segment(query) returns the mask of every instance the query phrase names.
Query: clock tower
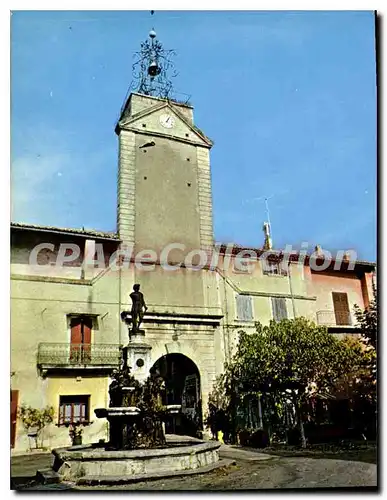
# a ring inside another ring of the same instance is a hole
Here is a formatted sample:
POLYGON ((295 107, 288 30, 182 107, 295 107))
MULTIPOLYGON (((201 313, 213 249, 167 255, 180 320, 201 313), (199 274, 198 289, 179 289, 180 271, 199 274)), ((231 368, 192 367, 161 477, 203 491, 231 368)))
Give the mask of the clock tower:
POLYGON ((159 255, 166 246, 174 244, 184 245, 184 254, 193 250, 206 249, 213 246, 211 186, 209 153, 212 143, 193 123, 193 107, 169 100, 132 92, 126 103, 116 129, 119 139, 118 209, 117 214, 118 233, 122 240, 133 245, 136 252, 148 249, 154 250, 159 255))
POLYGON ((119 139, 119 156, 117 208, 117 232, 123 243, 132 248, 136 261, 121 280, 121 295, 124 300, 134 282, 140 284, 152 308, 161 311, 174 311, 178 313, 207 314, 211 307, 217 309, 216 288, 214 276, 209 277, 206 265, 214 243, 213 236, 210 160, 209 153, 213 143, 194 123, 192 106, 172 98, 172 87, 167 77, 166 70, 170 65, 166 55, 171 51, 165 51, 156 39, 156 33, 152 30, 149 35, 150 41, 144 42, 138 55, 139 71, 136 75, 134 64, 134 83, 130 94, 121 110, 121 114, 115 129, 119 139), (147 262, 143 265, 138 265, 139 260, 147 262))
MULTIPOLYGON (((206 407, 206 400, 223 355, 222 312, 217 272, 207 267, 214 243, 213 236, 210 152, 212 141, 195 125, 192 106, 172 98, 172 88, 165 72, 170 66, 161 44, 155 40, 157 34, 152 30, 149 35, 150 39, 142 44, 138 60, 138 73, 134 70, 134 83, 122 109, 116 128, 119 145, 117 228, 118 234, 124 245, 133 248, 134 261, 119 270, 120 310, 127 310, 130 293, 134 284, 140 284, 148 308, 144 317, 142 327, 146 333, 138 342, 131 339, 128 345, 133 355, 131 365, 136 377, 139 369, 134 358, 140 357, 145 363, 141 369, 144 377, 152 367, 174 374, 168 383, 175 384, 173 394, 178 394, 193 381, 196 388, 196 408, 206 407), (178 365, 185 368, 176 373, 178 365)), ((121 339, 126 339, 125 324, 121 322, 121 339)))

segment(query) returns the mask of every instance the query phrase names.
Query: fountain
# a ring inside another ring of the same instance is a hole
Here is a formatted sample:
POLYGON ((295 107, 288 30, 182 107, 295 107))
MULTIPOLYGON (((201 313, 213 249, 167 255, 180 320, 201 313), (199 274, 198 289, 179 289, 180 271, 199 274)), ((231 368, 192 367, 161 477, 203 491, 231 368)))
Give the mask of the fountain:
POLYGON ((201 473, 225 465, 224 461, 219 462, 219 442, 209 442, 186 436, 164 436, 164 421, 169 415, 181 412, 181 405, 164 405, 162 399, 164 380, 155 373, 150 374, 143 382, 131 375, 131 368, 128 364, 128 357, 142 350, 144 356, 149 355, 151 347, 136 339, 145 337, 145 331, 139 329, 146 307, 142 294, 139 290, 139 285, 135 285, 131 296, 133 303, 131 313, 123 312, 121 316, 124 322, 132 327, 129 331, 129 344, 121 349, 121 366, 112 373, 112 381, 109 387, 110 407, 96 409, 95 413, 98 418, 106 418, 109 423, 109 442, 75 446, 52 450, 55 458, 52 473, 57 474, 58 478, 88 485, 99 484, 112 484, 159 478, 196 472, 201 473))

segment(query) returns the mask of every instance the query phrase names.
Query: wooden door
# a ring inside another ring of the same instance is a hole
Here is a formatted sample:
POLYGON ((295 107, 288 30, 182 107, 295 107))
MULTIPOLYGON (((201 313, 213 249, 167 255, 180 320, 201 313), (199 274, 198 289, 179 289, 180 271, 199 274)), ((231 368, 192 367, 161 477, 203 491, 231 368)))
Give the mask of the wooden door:
POLYGON ((18 407, 19 391, 17 390, 12 390, 10 391, 11 401, 11 413, 10 417, 11 431, 11 447, 14 448, 16 435, 17 413, 18 407))
POLYGON ((73 318, 71 321, 71 335, 70 358, 73 362, 84 363, 90 361, 91 355, 91 338, 92 322, 92 318, 88 317, 80 316, 82 317, 73 318))
POLYGON ((81 318, 71 318, 71 325, 70 356, 70 361, 75 363, 80 361, 81 352, 82 336, 81 318))
POLYGON ((91 358, 91 341, 92 319, 89 317, 83 317, 81 323, 82 345, 82 352, 83 362, 88 362, 91 358))
POLYGON ((338 325, 350 325, 350 314, 347 293, 332 292, 333 301, 336 323, 338 325))

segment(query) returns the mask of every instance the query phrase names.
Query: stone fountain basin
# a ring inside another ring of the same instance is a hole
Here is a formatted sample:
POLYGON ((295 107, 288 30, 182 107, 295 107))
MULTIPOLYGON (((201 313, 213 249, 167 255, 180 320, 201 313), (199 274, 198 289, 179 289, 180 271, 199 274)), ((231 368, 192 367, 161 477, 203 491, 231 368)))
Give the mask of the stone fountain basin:
POLYGON ((97 476, 101 478, 114 476, 124 478, 140 474, 147 475, 192 470, 215 464, 219 461, 219 442, 209 442, 181 436, 167 436, 167 446, 163 448, 130 450, 112 450, 106 451, 93 445, 76 446, 71 448, 57 449, 52 452, 55 457, 53 470, 59 473, 63 480, 76 481, 85 476, 97 476))
POLYGON ((140 414, 140 409, 136 407, 112 407, 108 408, 99 408, 94 410, 95 414, 98 418, 108 418, 112 417, 131 416, 136 416, 140 414))
MULTIPOLYGON (((106 418, 126 416, 136 416, 141 413, 140 409, 136 407, 110 407, 108 408, 99 408, 94 410, 95 414, 98 418, 106 418)), ((165 406, 167 413, 172 414, 178 414, 181 410, 181 405, 169 405, 165 406)))

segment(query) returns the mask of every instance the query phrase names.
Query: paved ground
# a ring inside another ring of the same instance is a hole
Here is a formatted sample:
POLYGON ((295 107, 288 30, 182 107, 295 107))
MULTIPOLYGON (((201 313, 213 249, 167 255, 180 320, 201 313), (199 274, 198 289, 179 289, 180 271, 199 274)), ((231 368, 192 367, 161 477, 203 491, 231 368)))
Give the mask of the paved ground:
MULTIPOLYGON (((236 490, 294 488, 365 487, 377 487, 377 468, 372 458, 367 457, 363 460, 362 455, 350 457, 344 460, 334 456, 321 458, 301 457, 285 457, 271 456, 249 450, 228 446, 221 446, 220 457, 236 459, 236 465, 203 475, 144 482, 113 487, 75 487, 79 490, 152 490, 236 490)), ((15 487, 31 481, 37 469, 48 468, 53 461, 48 453, 43 455, 13 457, 11 469, 15 487)), ((63 489, 65 485, 52 485, 43 489, 63 489)))

